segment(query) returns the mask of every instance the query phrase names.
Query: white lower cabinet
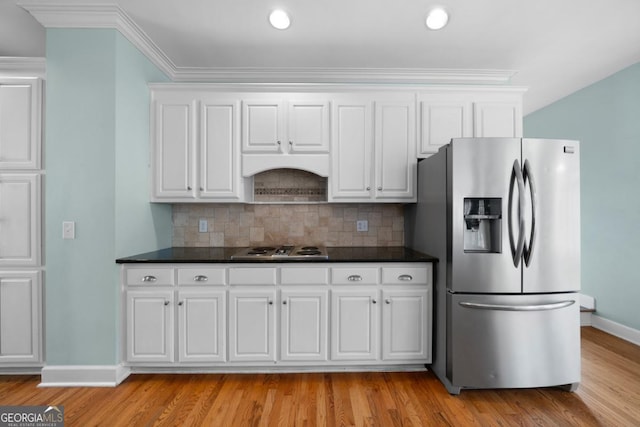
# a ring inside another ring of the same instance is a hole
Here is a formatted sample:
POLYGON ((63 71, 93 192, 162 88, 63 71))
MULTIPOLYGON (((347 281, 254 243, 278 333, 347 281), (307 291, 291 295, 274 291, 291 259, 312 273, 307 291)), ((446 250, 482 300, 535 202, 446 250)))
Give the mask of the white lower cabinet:
POLYGON ((15 272, 0 272, 0 365, 39 363, 42 359, 41 342, 41 310, 40 272, 15 272))
POLYGON ((268 289, 230 289, 229 294, 229 361, 276 361, 275 340, 275 302, 276 292, 274 288, 268 289))
POLYGON ((280 330, 280 359, 287 361, 328 361, 327 348, 328 302, 328 290, 324 289, 319 290, 299 289, 283 289, 281 293, 280 330))
POLYGON ((226 315, 225 311, 226 303, 226 290, 185 290, 178 292, 178 360, 182 362, 222 362, 226 360, 226 315))
POLYGON ((169 290, 133 290, 126 293, 127 320, 127 361, 132 362, 174 362, 174 292, 169 290))
POLYGON ((429 289, 421 287, 413 289, 403 289, 383 290, 382 319, 382 360, 409 360, 413 359, 424 360, 430 358, 431 350, 431 330, 430 313, 431 299, 429 289))
POLYGON ((379 314, 378 303, 378 289, 346 289, 332 290, 331 329, 331 360, 374 360, 378 358, 378 318, 379 314))
POLYGON ((304 366, 319 370, 323 366, 394 365, 411 365, 431 363, 432 317, 432 265, 427 263, 338 264, 329 265, 315 263, 290 265, 237 265, 203 264, 189 267, 173 266, 125 266, 122 274, 126 308, 125 328, 126 332, 125 361, 133 366, 210 366, 219 368, 304 366))

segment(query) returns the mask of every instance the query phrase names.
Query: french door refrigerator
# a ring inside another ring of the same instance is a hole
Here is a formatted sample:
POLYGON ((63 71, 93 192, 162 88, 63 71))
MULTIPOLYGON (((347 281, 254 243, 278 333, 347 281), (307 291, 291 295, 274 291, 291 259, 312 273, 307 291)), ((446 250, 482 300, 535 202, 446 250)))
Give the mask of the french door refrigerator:
POLYGON ((462 388, 517 388, 561 386, 573 392, 580 382, 580 338, 579 305, 580 273, 580 198, 579 145, 578 141, 508 138, 455 138, 437 153, 418 163, 418 202, 405 209, 405 241, 409 246, 439 257, 436 271, 434 351, 432 369, 451 394, 458 394, 462 388))

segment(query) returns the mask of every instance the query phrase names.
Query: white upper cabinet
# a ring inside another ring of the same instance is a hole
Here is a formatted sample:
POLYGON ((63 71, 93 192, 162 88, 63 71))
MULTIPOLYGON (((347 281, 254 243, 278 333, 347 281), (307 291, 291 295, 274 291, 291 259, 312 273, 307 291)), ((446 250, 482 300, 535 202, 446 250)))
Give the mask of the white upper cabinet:
POLYGON ((223 94, 168 90, 153 90, 152 95, 152 134, 153 178, 152 201, 239 201, 242 196, 239 144, 240 126, 239 118, 240 100, 223 94))
POLYGON ((272 93, 267 97, 258 97, 258 94, 247 94, 242 102, 242 145, 243 153, 284 153, 288 154, 303 153, 327 153, 329 149, 329 102, 324 95, 290 93, 292 94, 280 94, 275 98, 272 93), (248 95, 256 98, 247 99, 248 95))
POLYGON ((479 137, 522 137, 523 132, 522 117, 522 109, 521 102, 506 102, 478 102, 474 103, 474 136, 479 137))
POLYGON ((22 79, 18 80, 6 79, 0 79, 0 169, 40 169, 41 119, 41 81, 36 79, 22 79))
POLYGON ((405 202, 415 200, 416 160, 415 151, 415 99, 413 94, 358 95, 346 96, 334 100, 332 114, 332 164, 330 194, 330 201, 349 202, 382 201, 387 202, 405 202))
POLYGON ((40 262, 40 218, 41 214, 40 203, 40 187, 41 175, 34 173, 0 173, 0 267, 15 266, 37 266, 40 262))
POLYGON ((522 101, 522 89, 511 90, 489 89, 476 90, 455 88, 442 88, 418 93, 419 113, 419 138, 417 156, 423 158, 437 152, 444 145, 450 142, 452 138, 469 137, 521 137, 523 132, 522 101))
POLYGON ((196 100, 191 94, 171 91, 166 93, 161 92, 153 93, 152 128, 152 139, 154 175, 152 200, 178 198, 184 199, 195 198, 195 176, 196 115, 196 100))

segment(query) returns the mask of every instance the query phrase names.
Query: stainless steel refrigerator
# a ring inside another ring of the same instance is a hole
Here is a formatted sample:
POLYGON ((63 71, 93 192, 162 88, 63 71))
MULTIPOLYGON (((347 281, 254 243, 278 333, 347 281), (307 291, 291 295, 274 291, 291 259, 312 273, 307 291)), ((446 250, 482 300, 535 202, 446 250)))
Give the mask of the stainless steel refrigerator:
POLYGON ((418 202, 405 208, 406 245, 440 258, 436 270, 433 371, 452 394, 458 394, 462 388, 518 388, 562 386, 573 392, 580 382, 580 320, 579 315, 580 263, 580 192, 579 145, 578 141, 507 138, 457 138, 432 156, 418 163, 418 202))

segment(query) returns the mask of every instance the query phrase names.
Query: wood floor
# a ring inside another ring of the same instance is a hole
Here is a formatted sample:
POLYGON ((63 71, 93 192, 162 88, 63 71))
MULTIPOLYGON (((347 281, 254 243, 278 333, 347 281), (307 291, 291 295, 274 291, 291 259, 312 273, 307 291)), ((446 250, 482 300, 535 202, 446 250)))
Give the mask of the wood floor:
POLYGON ((582 330, 582 382, 577 392, 571 393, 556 388, 516 390, 464 390, 458 397, 450 396, 431 372, 413 373, 250 374, 244 375, 133 375, 117 388, 37 388, 39 376, 0 376, 0 405, 64 405, 65 426, 250 426, 258 425, 289 426, 578 426, 640 426, 640 347, 585 326, 582 330))

